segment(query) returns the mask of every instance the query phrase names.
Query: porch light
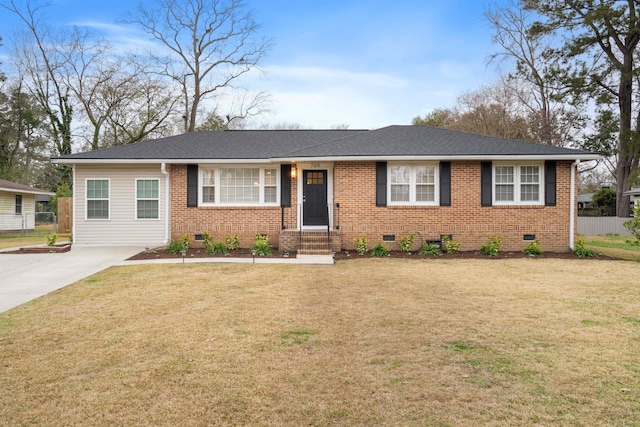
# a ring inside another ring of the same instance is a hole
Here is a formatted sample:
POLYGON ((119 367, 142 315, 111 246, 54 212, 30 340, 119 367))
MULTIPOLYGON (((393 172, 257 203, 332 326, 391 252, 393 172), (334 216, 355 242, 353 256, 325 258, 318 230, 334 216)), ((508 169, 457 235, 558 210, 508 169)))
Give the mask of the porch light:
POLYGON ((292 165, 291 168, 291 178, 296 178, 297 174, 297 170, 295 165, 292 165))

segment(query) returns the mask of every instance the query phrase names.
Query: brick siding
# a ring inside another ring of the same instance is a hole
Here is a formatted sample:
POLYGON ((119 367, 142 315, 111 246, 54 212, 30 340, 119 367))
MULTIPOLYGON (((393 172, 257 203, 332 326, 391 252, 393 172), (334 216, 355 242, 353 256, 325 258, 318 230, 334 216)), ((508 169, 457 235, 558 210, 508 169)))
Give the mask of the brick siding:
MULTIPOLYGON (((427 240, 439 240, 441 234, 451 235, 462 243, 461 250, 476 250, 492 236, 502 237, 502 251, 521 251, 530 243, 523 240, 523 234, 534 234, 544 251, 569 251, 570 161, 557 162, 557 203, 555 207, 539 206, 504 206, 480 207, 480 162, 453 161, 451 171, 451 207, 430 206, 398 206, 376 207, 375 192, 376 162, 335 162, 334 167, 334 207, 339 202, 340 208, 334 208, 334 226, 339 226, 333 246, 353 250, 355 237, 366 237, 371 245, 383 240, 383 235, 395 235, 397 242, 384 242, 391 249, 399 249, 399 237, 415 232, 427 240)), ((270 244, 286 249, 296 247, 297 238, 291 230, 297 228, 297 181, 293 179, 291 185, 292 198, 291 208, 284 208, 284 223, 286 230, 282 233, 283 213, 280 207, 208 207, 186 208, 186 165, 173 165, 171 172, 171 239, 177 239, 187 232, 193 236, 207 231, 216 240, 223 240, 227 236, 238 234, 242 248, 252 246, 256 233, 268 234, 270 244)), ((416 235, 415 246, 419 246, 420 238, 416 235)))
MULTIPOLYGON (((502 251, 521 251, 531 242, 523 241, 523 234, 534 234, 542 249, 548 251, 568 251, 569 237, 570 170, 572 162, 557 162, 557 203, 556 207, 536 206, 503 206, 481 207, 480 194, 480 163, 468 161, 452 162, 451 175, 451 206, 444 207, 436 206, 423 207, 401 206, 376 207, 375 192, 376 162, 341 162, 334 165, 335 196, 334 203, 340 203, 340 229, 344 249, 353 249, 355 237, 368 238, 370 246, 382 240, 384 235, 395 235, 396 242, 384 242, 391 249, 399 249, 399 237, 418 232, 425 240, 439 240, 441 235, 452 235, 453 239, 461 242, 461 250, 476 250, 492 236, 502 237, 502 251)), ((415 244, 419 247, 420 239, 416 235, 415 244)))

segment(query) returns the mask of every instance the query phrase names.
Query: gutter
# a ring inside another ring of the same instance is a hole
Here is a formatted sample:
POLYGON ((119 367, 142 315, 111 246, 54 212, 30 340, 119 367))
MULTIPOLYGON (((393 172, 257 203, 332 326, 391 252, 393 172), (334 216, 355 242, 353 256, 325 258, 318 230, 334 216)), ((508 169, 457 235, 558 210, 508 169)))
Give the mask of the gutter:
POLYGON ((575 178, 577 166, 580 164, 580 160, 578 159, 571 164, 570 190, 570 225, 569 246, 572 252, 574 248, 575 232, 575 225, 576 227, 575 214, 576 202, 575 198, 576 188, 575 178))
POLYGON ((166 163, 163 162, 161 165, 161 172, 165 177, 165 234, 163 244, 168 244, 170 239, 169 238, 169 227, 170 221, 169 223, 170 211, 170 176, 166 169, 166 163))
POLYGON ((59 159, 51 159, 54 164, 125 164, 129 165, 133 163, 140 164, 156 164, 160 163, 181 164, 268 164, 312 162, 359 161, 479 161, 514 161, 575 160, 577 156, 581 161, 598 160, 602 156, 595 154, 586 153, 581 155, 571 154, 547 155, 421 155, 404 155, 400 156, 388 155, 354 156, 295 157, 275 157, 260 159, 251 158, 237 159, 198 158, 182 159, 139 159, 134 158, 120 159, 83 159, 79 158, 59 159))

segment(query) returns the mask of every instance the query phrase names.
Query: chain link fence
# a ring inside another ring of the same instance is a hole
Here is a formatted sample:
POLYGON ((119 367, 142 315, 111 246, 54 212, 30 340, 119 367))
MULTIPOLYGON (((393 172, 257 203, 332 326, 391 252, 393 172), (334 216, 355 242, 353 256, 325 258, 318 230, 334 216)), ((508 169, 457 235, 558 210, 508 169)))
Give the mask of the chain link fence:
POLYGON ((48 234, 57 233, 57 218, 55 213, 51 212, 28 212, 23 214, 4 213, 0 213, 0 233, 7 234, 17 233, 24 234, 29 233, 48 234))

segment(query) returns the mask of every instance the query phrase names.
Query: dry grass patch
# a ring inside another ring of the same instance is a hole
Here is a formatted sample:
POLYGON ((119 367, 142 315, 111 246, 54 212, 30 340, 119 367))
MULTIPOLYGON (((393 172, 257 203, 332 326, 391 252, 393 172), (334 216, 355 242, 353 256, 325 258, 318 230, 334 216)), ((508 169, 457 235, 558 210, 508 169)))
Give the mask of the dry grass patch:
POLYGON ((2 371, 0 402, 0 425, 410 425, 640 425, 640 292, 635 263, 574 260, 434 260, 364 259, 326 266, 192 264, 131 266, 111 269, 4 314, 0 314, 0 364, 2 371))
MULTIPOLYGON (((43 245, 47 244, 47 234, 53 234, 53 227, 46 225, 48 226, 38 226, 35 231, 26 233, 4 234, 0 234, 0 249, 15 248, 30 246, 43 245)), ((58 234, 58 241, 68 241, 70 234, 58 234)))

